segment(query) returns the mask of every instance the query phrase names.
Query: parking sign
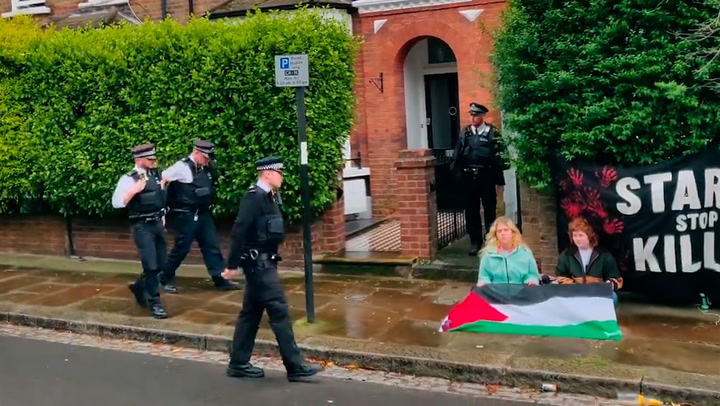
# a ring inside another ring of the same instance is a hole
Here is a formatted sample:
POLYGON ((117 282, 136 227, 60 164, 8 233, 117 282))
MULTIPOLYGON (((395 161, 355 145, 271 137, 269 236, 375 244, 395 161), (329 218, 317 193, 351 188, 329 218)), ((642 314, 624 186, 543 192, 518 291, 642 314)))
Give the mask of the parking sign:
POLYGON ((275 57, 275 79, 277 87, 305 87, 309 86, 309 69, 308 56, 304 54, 300 54, 296 55, 284 55, 275 57))

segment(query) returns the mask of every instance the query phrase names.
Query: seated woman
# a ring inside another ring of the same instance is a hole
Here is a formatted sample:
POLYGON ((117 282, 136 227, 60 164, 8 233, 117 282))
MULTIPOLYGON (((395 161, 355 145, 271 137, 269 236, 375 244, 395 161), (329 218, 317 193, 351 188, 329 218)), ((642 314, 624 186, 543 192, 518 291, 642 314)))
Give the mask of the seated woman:
POLYGON ((556 269, 556 277, 559 284, 583 283, 607 283, 613 286, 613 299, 615 306, 619 305, 616 291, 622 287, 623 281, 615 259, 611 253, 598 247, 598 237, 588 221, 582 218, 574 218, 569 225, 569 235, 571 242, 571 246, 563 251, 560 255, 556 269))
POLYGON ((539 284, 539 274, 537 264, 531 251, 524 242, 518 228, 508 217, 498 217, 491 226, 484 246, 480 253, 480 259, 478 281, 478 286, 491 283, 528 284, 539 284))

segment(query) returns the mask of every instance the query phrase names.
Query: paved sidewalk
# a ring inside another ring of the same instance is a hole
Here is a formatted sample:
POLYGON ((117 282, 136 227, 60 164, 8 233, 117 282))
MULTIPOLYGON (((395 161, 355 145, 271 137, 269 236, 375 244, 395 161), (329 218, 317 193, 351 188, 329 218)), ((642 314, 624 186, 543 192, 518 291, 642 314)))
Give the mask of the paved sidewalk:
MULTIPOLYGON (((622 379, 636 382, 644 376, 646 382, 715 391, 720 387, 720 364, 709 360, 720 360, 720 327, 716 323, 718 317, 704 314, 694 309, 675 309, 621 303, 618 313, 625 338, 620 343, 583 340, 457 333, 443 334, 437 332, 439 323, 453 304, 465 297, 470 287, 466 284, 440 281, 415 281, 396 278, 359 278, 347 276, 316 275, 316 324, 308 325, 305 320, 302 274, 283 274, 299 344, 307 347, 354 351, 358 353, 452 362, 494 368, 496 379, 520 386, 529 382, 525 374, 513 371, 547 371, 547 381, 561 380, 561 374, 585 375, 605 379, 622 379)), ((166 320, 152 320, 132 302, 127 285, 135 276, 127 272, 128 265, 120 261, 87 261, 80 263, 86 272, 71 272, 73 260, 56 258, 54 262, 33 258, 28 262, 62 270, 19 268, 25 265, 14 258, 13 265, 0 270, 0 312, 15 313, 83 322, 130 326, 230 338, 235 318, 240 309, 242 292, 216 292, 208 280, 199 278, 179 278, 180 295, 162 295, 171 318, 166 320), (87 272, 97 267, 105 272, 87 272)), ((604 393, 602 388, 592 388, 575 380, 565 377, 566 382, 578 382, 576 390, 604 393)), ((270 340, 274 339, 265 320, 258 338, 270 340)), ((489 379, 487 374, 482 377, 466 375, 460 367, 457 379, 489 379)), ((395 359, 389 367, 396 369, 404 367, 395 359)), ((439 372, 419 369, 417 374, 431 374, 439 372)), ((12 262, 1 254, 0 263, 12 262)))

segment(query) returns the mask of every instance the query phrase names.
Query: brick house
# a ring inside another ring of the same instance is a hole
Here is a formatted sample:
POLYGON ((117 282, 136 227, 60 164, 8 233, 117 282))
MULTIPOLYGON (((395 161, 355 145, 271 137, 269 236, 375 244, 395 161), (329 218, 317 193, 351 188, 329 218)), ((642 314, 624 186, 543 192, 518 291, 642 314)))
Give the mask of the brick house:
MULTIPOLYGON (((443 215, 454 214, 437 205, 447 188, 438 163, 446 163, 471 100, 490 106, 490 119, 501 125, 501 114, 493 107, 489 56, 492 50, 491 36, 479 30, 479 24, 492 31, 499 23, 505 1, 459 0, 328 0, 309 4, 330 6, 326 15, 347 23, 349 32, 364 39, 356 67, 358 108, 355 127, 345 147, 344 200, 336 203, 315 227, 315 251, 339 252, 346 248, 345 220, 395 219, 401 255, 433 259, 438 250, 460 235, 443 235, 443 215)), ((135 22, 150 18, 154 20, 169 16, 183 22, 192 14, 218 18, 242 18, 253 8, 291 10, 298 2, 289 0, 0 0, 0 11, 3 17, 25 14, 35 15, 41 24, 52 21, 61 26, 76 27, 90 22, 96 24, 124 19, 135 22)), ((13 219, 0 217, 0 250, 65 255, 72 247, 79 255, 132 259, 136 256, 124 225, 119 223, 95 225, 92 219, 75 219, 72 245, 64 219, 13 219), (29 235, 24 239, 27 223, 45 228, 52 243, 43 248, 29 235)), ((505 211, 521 223, 524 235, 546 269, 552 267, 557 257, 557 241, 553 199, 536 193, 516 181, 513 170, 506 172, 505 211)), ((297 266, 302 262, 300 236, 297 232, 290 237, 285 249, 286 265, 297 266)), ((223 236, 229 231, 229 225, 218 225, 223 236)), ((199 256, 192 255, 190 261, 200 261, 199 256)))

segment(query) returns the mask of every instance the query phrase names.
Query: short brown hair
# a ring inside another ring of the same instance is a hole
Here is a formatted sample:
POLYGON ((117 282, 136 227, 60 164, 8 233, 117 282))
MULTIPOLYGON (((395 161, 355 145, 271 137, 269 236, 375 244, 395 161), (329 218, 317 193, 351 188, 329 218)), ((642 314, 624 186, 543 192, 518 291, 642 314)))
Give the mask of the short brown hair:
POLYGON ((596 233, 593 228, 586 219, 579 217, 572 220, 569 225, 569 235, 570 241, 574 246, 572 233, 578 231, 583 232, 587 235, 589 240, 590 246, 594 248, 598 245, 598 237, 596 233))

